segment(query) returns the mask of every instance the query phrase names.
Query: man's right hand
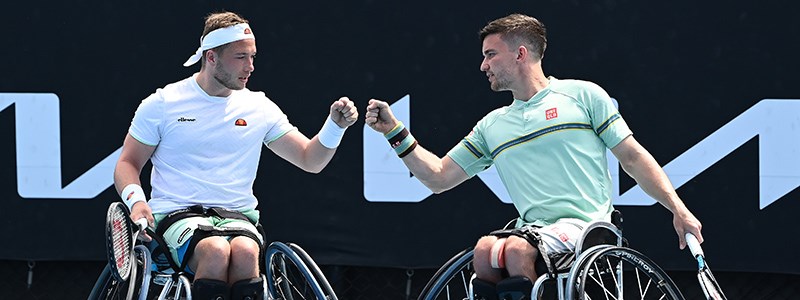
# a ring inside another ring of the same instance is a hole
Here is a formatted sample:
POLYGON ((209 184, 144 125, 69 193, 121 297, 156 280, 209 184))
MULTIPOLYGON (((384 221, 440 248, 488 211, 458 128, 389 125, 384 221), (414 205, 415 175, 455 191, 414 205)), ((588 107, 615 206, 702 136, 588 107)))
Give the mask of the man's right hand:
MULTIPOLYGON (((149 227, 154 228, 154 219, 151 208, 149 206, 146 201, 139 201, 134 204, 132 208, 130 217, 134 221, 144 218, 146 218, 149 227)), ((140 231, 139 236, 136 238, 145 242, 149 242, 153 239, 144 231, 140 231)))
POLYGON ((365 117, 365 123, 374 130, 383 134, 390 132, 399 122, 394 116, 388 103, 375 99, 370 99, 367 107, 365 117))

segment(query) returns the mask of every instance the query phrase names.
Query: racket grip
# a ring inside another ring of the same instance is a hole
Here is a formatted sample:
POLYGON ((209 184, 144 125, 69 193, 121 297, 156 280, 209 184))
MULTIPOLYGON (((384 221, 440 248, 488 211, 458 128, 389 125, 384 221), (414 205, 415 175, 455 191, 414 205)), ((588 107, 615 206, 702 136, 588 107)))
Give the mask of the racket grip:
POLYGON ((136 221, 135 222, 135 223, 140 231, 143 230, 148 227, 148 222, 146 218, 142 218, 136 221))
POLYGON ((685 235, 685 239, 688 246, 693 256, 695 257, 699 256, 704 257, 704 253, 697 238, 692 233, 688 232, 685 235))

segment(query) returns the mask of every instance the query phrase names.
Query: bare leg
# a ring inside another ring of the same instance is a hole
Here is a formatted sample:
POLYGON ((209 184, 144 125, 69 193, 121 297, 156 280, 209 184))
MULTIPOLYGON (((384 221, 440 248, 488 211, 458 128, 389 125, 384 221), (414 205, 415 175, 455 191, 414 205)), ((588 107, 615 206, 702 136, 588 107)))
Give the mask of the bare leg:
POLYGON ((195 279, 210 279, 228 282, 228 270, 231 253, 231 248, 229 243, 224 237, 212 236, 201 240, 196 246, 194 253, 189 262, 189 266, 195 273, 195 279))
POLYGON ((236 283, 237 281, 259 277, 259 247, 256 241, 248 237, 241 236, 233 238, 230 242, 231 252, 230 263, 230 267, 228 270, 228 283, 236 283))
POLYGON ((517 276, 525 276, 533 282, 538 277, 535 271, 535 261, 539 251, 534 247, 525 239, 515 236, 511 236, 506 240, 505 247, 505 263, 510 277, 517 276))
POLYGON ((503 279, 500 269, 496 269, 491 266, 490 258, 491 248, 497 240, 497 237, 493 236, 485 236, 480 238, 475 247, 474 252, 473 264, 475 269, 476 277, 483 280, 493 283, 496 283, 503 279))

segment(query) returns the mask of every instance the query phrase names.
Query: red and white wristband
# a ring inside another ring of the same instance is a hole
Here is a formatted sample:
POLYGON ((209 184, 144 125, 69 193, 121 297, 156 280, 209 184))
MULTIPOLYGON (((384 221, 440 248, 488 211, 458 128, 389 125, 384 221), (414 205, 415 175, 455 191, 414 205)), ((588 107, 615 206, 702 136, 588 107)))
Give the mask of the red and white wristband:
POLYGON ((146 197, 144 192, 141 186, 137 184, 128 184, 123 190, 120 195, 124 203, 131 211, 134 204, 140 201, 146 201, 146 197))

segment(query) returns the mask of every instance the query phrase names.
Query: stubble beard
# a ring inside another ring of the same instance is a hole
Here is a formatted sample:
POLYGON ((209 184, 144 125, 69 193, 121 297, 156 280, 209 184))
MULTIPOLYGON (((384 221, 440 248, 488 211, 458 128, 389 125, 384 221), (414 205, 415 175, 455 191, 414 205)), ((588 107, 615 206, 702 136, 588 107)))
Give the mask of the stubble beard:
POLYGON ((495 74, 495 79, 492 83, 491 81, 490 87, 492 90, 497 92, 502 91, 508 90, 510 83, 506 80, 502 79, 496 75, 495 74))
POLYGON ((233 76, 229 73, 222 69, 221 64, 216 64, 215 71, 213 77, 218 83, 229 89, 234 90, 241 90, 245 87, 237 81, 233 80, 233 76))

